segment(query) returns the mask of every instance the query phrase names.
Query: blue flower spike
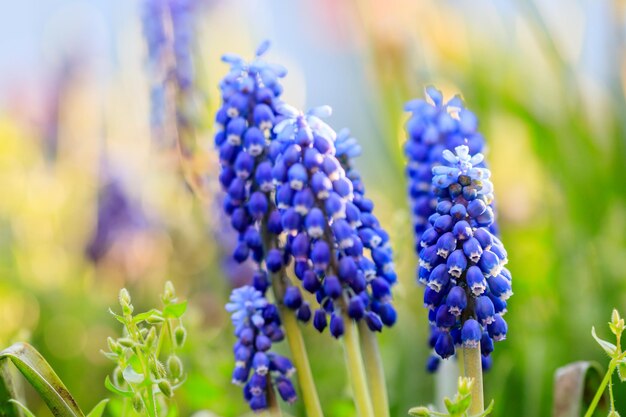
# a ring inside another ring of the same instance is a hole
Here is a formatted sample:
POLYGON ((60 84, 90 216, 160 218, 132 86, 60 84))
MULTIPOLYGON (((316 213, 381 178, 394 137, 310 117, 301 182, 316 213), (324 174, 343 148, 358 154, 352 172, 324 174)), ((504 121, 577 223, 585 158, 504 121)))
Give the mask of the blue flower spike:
MULTIPOLYGON (((435 352, 444 359, 454 354, 455 344, 470 348, 480 347, 485 358, 493 351, 493 343, 506 339, 507 325, 503 317, 506 312, 507 300, 512 294, 510 272, 506 269, 507 257, 502 243, 492 232, 491 226, 494 219, 492 205, 494 197, 490 171, 483 165, 483 155, 479 153, 472 154, 468 145, 459 145, 452 151, 446 149, 442 150, 441 164, 432 168, 432 186, 437 199, 435 213, 429 216, 428 226, 420 238, 420 267, 418 271, 418 281, 428 286, 424 298, 425 304, 433 313, 435 327, 431 328, 432 335, 436 335, 435 352), (458 343, 450 342, 459 336, 458 343)), ((435 362, 430 359, 428 369, 436 369, 435 362)))
POLYGON ((289 359, 272 351, 273 344, 282 341, 284 336, 280 327, 280 319, 276 308, 273 304, 269 303, 262 293, 251 286, 243 286, 232 291, 230 301, 226 306, 226 310, 230 313, 235 330, 235 335, 238 339, 233 348, 236 362, 232 377, 232 383, 243 387, 244 397, 253 411, 265 410, 268 405, 269 390, 276 389, 283 400, 289 403, 296 401, 296 394, 290 379, 295 370, 289 359))
POLYGON ((392 326, 396 320, 396 311, 392 305, 391 286, 397 281, 388 236, 373 213, 373 204, 366 196, 360 176, 352 164, 352 158, 360 154, 361 150, 356 140, 344 129, 338 135, 323 119, 331 115, 330 106, 320 106, 305 113, 285 104, 277 109, 281 119, 273 129, 278 146, 274 161, 278 206, 285 228, 289 234, 286 252, 297 264, 297 275, 302 281, 302 287, 315 295, 322 308, 315 311, 312 324, 321 332, 328 327, 332 336, 339 338, 345 332, 342 313, 357 321, 364 319, 371 330, 380 331, 383 326, 392 326))

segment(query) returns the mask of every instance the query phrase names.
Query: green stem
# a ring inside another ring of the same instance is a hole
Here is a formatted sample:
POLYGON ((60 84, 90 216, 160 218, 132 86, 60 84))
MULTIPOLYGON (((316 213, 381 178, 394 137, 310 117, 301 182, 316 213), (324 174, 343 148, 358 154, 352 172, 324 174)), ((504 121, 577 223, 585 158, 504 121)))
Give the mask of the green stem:
POLYGON ((307 416, 310 417, 323 417, 322 409, 319 400, 308 358, 306 349, 302 335, 298 326, 293 312, 288 310, 279 302, 279 306, 287 340, 290 347, 292 357, 297 371, 296 373, 299 383, 307 416))
MULTIPOLYGON (((297 370, 296 374, 298 379, 307 417, 323 417, 323 413, 311 369, 304 341, 293 311, 288 310, 282 303, 287 284, 284 269, 279 272, 271 275, 272 286, 271 286, 275 301, 278 307, 285 331, 285 335, 289 345, 291 353, 291 357, 297 370)), ((263 236, 264 250, 268 250, 276 245, 275 240, 267 230, 267 222, 264 218, 263 225, 263 236)))
POLYGON ((472 399, 470 409, 470 415, 478 415, 484 412, 483 384, 482 373, 482 362, 481 358, 480 345, 478 347, 474 348, 463 347, 461 352, 464 357, 465 376, 473 379, 472 392, 472 399))
POLYGON ((613 361, 611 361, 608 369, 606 374, 599 387, 584 417, 591 417, 593 414, 605 390, 607 385, 610 381, 616 366, 616 363, 613 361))
POLYGON ((465 373, 464 356, 462 352, 459 353, 461 354, 457 354, 457 359, 459 371, 459 376, 464 377, 462 376, 466 376, 465 373))
POLYGON ((614 400, 612 384, 612 376, 608 384, 609 392, 610 408, 610 412, 614 412, 615 410, 614 400))
POLYGON ((359 417, 375 417, 369 395, 364 367, 358 340, 358 331, 355 324, 351 318, 344 314, 344 324, 345 332, 343 336, 345 358, 348 368, 349 377, 352 387, 357 412, 359 417))
POLYGON ((389 410, 388 396, 385 379, 384 369, 376 336, 367 326, 364 320, 358 321, 358 330, 361 350, 362 350, 364 361, 368 366, 365 367, 374 413, 378 417, 390 417, 389 410))
MULTIPOLYGON (((149 416, 158 416, 157 405, 154 397, 153 388, 153 382, 151 376, 150 364, 143 351, 141 347, 136 346, 135 351, 140 362, 146 379, 142 383, 146 388, 147 404, 146 408, 149 416)), ((127 323, 127 327, 131 335, 133 335, 136 341, 141 343, 145 342, 137 326, 133 321, 131 315, 127 315, 125 318, 127 323)))

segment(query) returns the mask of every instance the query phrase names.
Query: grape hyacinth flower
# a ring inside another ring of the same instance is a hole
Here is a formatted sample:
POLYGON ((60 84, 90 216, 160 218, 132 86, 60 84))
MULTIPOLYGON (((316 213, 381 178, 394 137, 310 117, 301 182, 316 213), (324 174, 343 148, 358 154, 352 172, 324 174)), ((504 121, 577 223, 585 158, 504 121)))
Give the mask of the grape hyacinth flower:
MULTIPOLYGON (((224 55, 222 59, 232 67, 220 84, 222 104, 216 115, 215 145, 218 150, 221 169, 219 179, 225 194, 223 208, 238 236, 238 241, 232 256, 239 263, 251 258, 255 266, 252 282, 253 287, 263 295, 271 288, 288 339, 292 356, 299 370, 298 374, 304 405, 310 417, 322 417, 322 411, 315 387, 306 352, 296 320, 306 322, 311 320, 313 315, 309 303, 303 299, 298 288, 292 285, 286 271, 289 259, 284 250, 283 243, 284 229, 277 203, 273 178, 274 160, 280 145, 273 130, 274 126, 284 118, 276 111, 282 104, 280 97, 283 89, 279 80, 287 74, 282 66, 268 63, 261 58, 269 47, 269 42, 263 42, 257 50, 255 58, 250 62, 244 61, 241 57, 231 54, 224 55)), ((281 380, 276 384, 279 389, 288 390, 289 385, 281 380)))
POLYGON ((234 352, 236 363, 232 378, 232 382, 243 387, 244 397, 252 410, 256 412, 268 409, 270 402, 274 396, 274 388, 285 402, 292 403, 297 399, 294 387, 290 379, 295 371, 290 359, 271 351, 273 344, 284 340, 284 335, 277 307, 267 301, 261 292, 250 286, 244 286, 233 290, 230 300, 225 309, 232 314, 232 322, 235 328, 235 334, 238 339, 234 346, 234 352))
POLYGON ((241 263, 251 258, 258 267, 253 279, 253 286, 264 295, 270 284, 269 272, 278 272, 283 266, 283 256, 279 249, 273 248, 267 237, 274 239, 283 232, 279 213, 274 204, 271 155, 272 128, 277 117, 276 107, 281 104, 279 97, 283 89, 278 80, 287 73, 282 67, 264 62, 260 58, 269 46, 265 43, 257 50, 256 59, 249 64, 236 55, 224 55, 223 60, 231 65, 231 70, 220 84, 223 104, 216 114, 216 125, 215 144, 219 153, 220 169, 219 181, 226 194, 223 201, 223 208, 239 237, 232 258, 241 263))
MULTIPOLYGON (((420 243, 420 253, 419 282, 426 286, 423 303, 430 310, 429 317, 431 328, 431 345, 439 356, 444 359, 454 354, 457 347, 475 348, 480 347, 483 356, 488 357, 493 350, 493 343, 506 338, 507 326, 503 316, 506 312, 507 300, 511 295, 511 274, 504 266, 507 262, 507 255, 502 243, 489 229, 495 219, 491 205, 493 198, 493 186, 489 179, 491 174, 487 168, 481 167, 484 155, 477 153, 472 156, 467 145, 455 147, 455 153, 445 149, 442 154, 445 164, 433 167, 432 183, 438 199, 436 210, 428 219, 429 226, 422 235, 420 243)), ((436 369, 436 360, 430 359, 428 369, 436 369)))
MULTIPOLYGON (((314 313, 313 325, 320 333, 328 327, 331 335, 337 338, 343 335, 345 328, 343 314, 356 321, 364 320, 371 331, 380 331, 384 325, 391 326, 396 322, 396 312, 391 303, 391 288, 396 279, 388 235, 372 213, 374 203, 364 196, 364 190, 357 172, 351 171, 352 176, 348 176, 337 156, 335 145, 341 145, 342 153, 339 157, 345 159, 355 155, 352 141, 344 141, 343 134, 338 142, 336 132, 321 119, 330 115, 331 109, 327 106, 318 107, 304 114, 285 104, 278 110, 284 118, 275 128, 280 146, 273 161, 272 176, 277 185, 276 199, 283 231, 286 235, 285 252, 293 259, 295 275, 301 280, 304 289, 315 295, 320 306, 314 313)), ((291 308, 299 308, 298 303, 293 303, 291 308)))
POLYGON ((406 124, 406 130, 408 139, 404 147, 404 151, 408 160, 407 169, 407 175, 409 179, 409 195, 417 246, 421 238, 421 234, 428 228, 428 218, 435 212, 436 198, 433 193, 431 184, 432 168, 437 165, 445 164, 442 155, 443 150, 454 150, 456 146, 464 145, 468 146, 471 154, 484 153, 485 143, 483 136, 477 131, 478 121, 475 115, 464 107, 462 99, 458 95, 444 103, 442 92, 431 86, 425 90, 427 100, 417 99, 408 102, 404 108, 412 114, 406 124))
POLYGON ((98 196, 96 222, 95 227, 85 249, 85 255, 92 262, 96 264, 106 257, 110 249, 116 244, 125 245, 131 244, 134 237, 149 229, 150 223, 146 215, 139 204, 130 197, 121 175, 117 175, 108 167, 104 167, 101 172, 103 177, 98 196))
POLYGON ((199 0, 144 0, 142 7, 142 14, 143 32, 147 47, 149 71, 152 79, 151 84, 151 124, 157 133, 156 137, 161 141, 161 145, 172 146, 171 127, 166 126, 170 117, 174 122, 179 136, 187 127, 189 116, 186 109, 189 105, 191 93, 193 92, 194 70, 192 49, 195 26, 195 16, 198 11, 199 0), (173 114, 168 114, 170 103, 174 106, 173 114))

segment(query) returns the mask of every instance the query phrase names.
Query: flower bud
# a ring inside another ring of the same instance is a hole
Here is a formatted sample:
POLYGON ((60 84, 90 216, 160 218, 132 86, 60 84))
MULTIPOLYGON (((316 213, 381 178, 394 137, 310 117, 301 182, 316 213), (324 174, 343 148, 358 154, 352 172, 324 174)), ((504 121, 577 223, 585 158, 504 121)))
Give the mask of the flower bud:
POLYGON ((165 320, 163 317, 157 314, 153 314, 146 319, 146 322, 149 324, 159 324, 164 322, 165 320))
POLYGON ((187 334, 186 329, 181 325, 174 330, 174 334, 176 345, 179 348, 183 346, 186 340, 187 334))
POLYGON ((173 390, 171 385, 168 380, 163 379, 158 382, 158 387, 161 392, 167 397, 172 397, 173 395, 173 390))
POLYGON ((172 282, 168 280, 165 284, 163 298, 164 303, 168 304, 172 302, 176 298, 175 289, 172 282))
POLYGON ((621 335, 625 327, 624 319, 620 317, 619 313, 615 308, 612 313, 611 321, 609 324, 609 326, 612 332, 616 335, 621 335))
POLYGON ((140 394, 136 394, 133 398, 132 402, 133 406, 133 407, 137 413, 141 413, 141 412, 143 409, 143 400, 140 394))
POLYGON ((470 394, 472 386, 473 386, 474 380, 473 378, 465 377, 459 377, 458 384, 458 391, 461 396, 465 396, 470 394))
POLYGON ((123 338, 121 338, 116 341, 120 344, 118 345, 120 345, 127 348, 130 348, 134 346, 135 342, 131 339, 127 337, 123 338))
POLYGON ((131 298, 129 292, 124 288, 122 288, 119 293, 118 299, 123 311, 124 316, 125 315, 131 315, 134 309, 131 303, 131 298))
POLYGON ((408 413, 409 415, 419 417, 427 417, 432 416, 431 410, 426 407, 422 406, 418 407, 415 407, 410 409, 408 413))
POLYGON ((145 339, 145 344, 147 347, 151 347, 154 343, 155 342, 157 337, 156 334, 156 329, 155 327, 151 327, 147 334, 146 338, 145 339))
POLYGON ((107 343, 110 351, 113 353, 118 354, 118 355, 122 353, 122 349, 121 347, 113 338, 109 337, 107 339, 107 343))
POLYGON ((179 357, 175 355, 171 355, 167 360, 166 366, 169 374, 172 378, 177 379, 181 378, 183 373, 183 366, 182 362, 179 357))

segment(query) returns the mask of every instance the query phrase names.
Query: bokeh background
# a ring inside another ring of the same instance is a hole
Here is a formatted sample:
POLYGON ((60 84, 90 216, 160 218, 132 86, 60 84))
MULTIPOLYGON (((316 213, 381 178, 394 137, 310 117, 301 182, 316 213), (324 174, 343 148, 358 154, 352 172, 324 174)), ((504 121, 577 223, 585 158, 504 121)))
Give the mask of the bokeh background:
MULTIPOLYGON (((459 92, 477 115, 488 144, 503 238, 509 254, 515 294, 508 305, 509 338, 495 349, 493 369, 485 376, 486 398, 496 398, 495 416, 549 416, 554 370, 569 362, 581 359, 607 361, 589 334, 593 324, 608 338, 607 321, 614 306, 626 314, 626 49, 625 2, 621 0, 396 0, 304 1, 204 0, 197 10, 195 47, 198 116, 196 123, 199 159, 208 179, 217 175, 211 144, 212 116, 219 101, 217 84, 228 68, 219 61, 224 51, 250 56, 263 38, 274 41, 268 58, 290 69, 284 83, 286 100, 304 108, 329 103, 335 110, 330 122, 337 129, 348 126, 365 148, 358 163, 383 225, 391 232, 400 281, 394 292, 400 314, 397 326, 380 336, 393 416, 402 416, 410 406, 435 402, 434 377, 425 372, 427 323, 414 273, 416 263, 403 175, 403 102, 423 95, 423 86, 435 83, 448 97, 459 92)), ((249 272, 227 260, 228 228, 218 210, 217 192, 201 201, 183 184, 177 158, 152 145, 146 49, 141 30, 141 2, 134 0, 25 0, 4 4, 0 19, 0 345, 4 347, 17 340, 29 341, 42 351, 86 410, 107 394, 102 383, 112 366, 101 353, 108 337, 121 331, 106 309, 115 305, 119 287, 128 286, 137 308, 156 306, 163 282, 169 278, 191 302, 186 324, 190 335, 184 361, 190 378, 176 396, 181 416, 207 409, 219 416, 240 416, 247 412, 239 387, 230 385, 232 330, 223 308, 231 286, 243 282, 249 272)), ((306 327, 304 332, 326 414, 337 417, 354 415, 339 343, 306 327)), ((620 411, 626 412, 626 386, 615 385, 620 411)), ((38 417, 50 414, 33 395, 28 403, 38 417)), ((298 404, 285 410, 301 416, 298 404)))

